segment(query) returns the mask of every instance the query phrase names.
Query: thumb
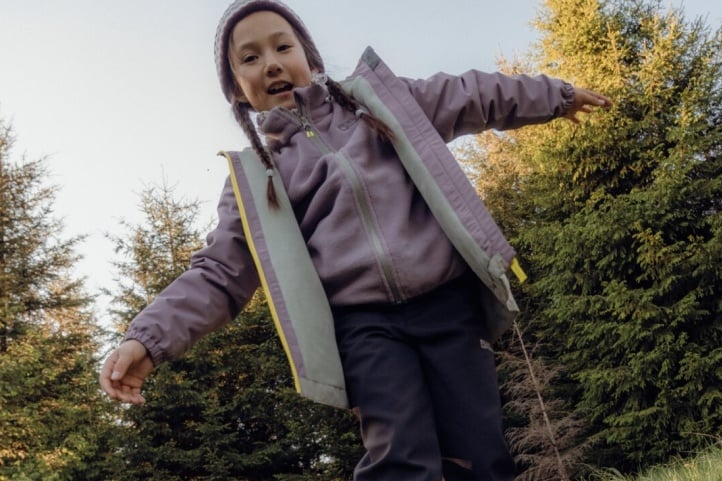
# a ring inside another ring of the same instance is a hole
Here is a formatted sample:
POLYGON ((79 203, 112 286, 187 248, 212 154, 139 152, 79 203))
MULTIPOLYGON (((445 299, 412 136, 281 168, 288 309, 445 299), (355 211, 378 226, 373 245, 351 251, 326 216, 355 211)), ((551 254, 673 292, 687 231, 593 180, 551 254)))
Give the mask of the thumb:
MULTIPOLYGON (((117 356, 113 365, 110 378, 114 381, 122 379, 126 374, 128 370, 133 364, 139 360, 138 357, 142 357, 141 353, 136 352, 134 341, 127 341, 120 345, 117 351, 117 356)), ((144 353, 144 347, 143 349, 143 355, 144 353)))
POLYGON ((131 362, 127 355, 123 355, 121 351, 115 363, 110 377, 112 381, 116 381, 122 379, 125 375, 131 363, 131 362))

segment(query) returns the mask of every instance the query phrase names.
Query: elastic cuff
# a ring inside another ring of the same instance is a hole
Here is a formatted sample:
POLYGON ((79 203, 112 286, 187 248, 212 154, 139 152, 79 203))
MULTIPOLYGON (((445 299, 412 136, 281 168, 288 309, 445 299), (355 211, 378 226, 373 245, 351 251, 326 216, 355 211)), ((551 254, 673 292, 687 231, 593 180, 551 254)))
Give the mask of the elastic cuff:
POLYGON ((563 81, 561 90, 563 102, 561 106, 560 116, 564 116, 568 112, 572 105, 574 101, 574 94, 575 90, 573 85, 567 82, 563 81))
POLYGON ((142 332, 131 329, 126 334, 124 341, 131 340, 131 339, 141 343, 143 345, 150 356, 154 366, 155 367, 163 362, 165 357, 157 342, 151 337, 142 332))

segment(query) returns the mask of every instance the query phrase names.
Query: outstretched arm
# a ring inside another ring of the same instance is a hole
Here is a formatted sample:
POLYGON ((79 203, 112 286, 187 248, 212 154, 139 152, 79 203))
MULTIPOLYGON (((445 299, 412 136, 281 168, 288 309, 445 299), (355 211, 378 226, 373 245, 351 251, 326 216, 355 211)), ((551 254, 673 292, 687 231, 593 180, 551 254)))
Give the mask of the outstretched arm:
POLYGON ((241 219, 231 182, 227 180, 218 208, 219 223, 217 228, 209 234, 206 247, 192 256, 191 267, 159 294, 132 322, 126 334, 126 341, 110 354, 103 367, 100 376, 101 387, 114 400, 142 405, 141 387, 155 366, 165 361, 178 358, 192 346, 199 338, 230 321, 252 296, 260 282, 250 251, 245 241, 241 219))
POLYGON ((608 108, 612 105, 612 101, 608 98, 596 92, 582 88, 574 87, 574 93, 573 100, 569 108, 563 117, 575 123, 581 122, 577 116, 578 113, 589 113, 592 111, 592 107, 601 107, 608 108))
POLYGON ((589 113, 593 107, 608 106, 612 104, 608 98, 586 89, 578 88, 563 80, 542 75, 533 76, 521 75, 510 76, 499 72, 489 73, 476 70, 471 70, 457 76, 440 73, 424 80, 401 78, 407 85, 418 104, 440 134, 447 142, 461 135, 477 133, 487 129, 507 130, 547 122, 556 118, 567 118, 574 123, 578 122, 577 112, 589 113))

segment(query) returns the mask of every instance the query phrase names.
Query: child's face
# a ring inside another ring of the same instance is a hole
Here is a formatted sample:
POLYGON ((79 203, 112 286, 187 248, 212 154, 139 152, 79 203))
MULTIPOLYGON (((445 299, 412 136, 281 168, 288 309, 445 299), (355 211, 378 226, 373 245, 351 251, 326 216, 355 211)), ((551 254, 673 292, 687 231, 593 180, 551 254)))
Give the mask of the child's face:
POLYGON ((295 105, 292 88, 310 86, 312 73, 303 47, 290 24, 279 14, 269 11, 259 11, 249 15, 237 23, 232 31, 229 52, 231 67, 236 81, 242 92, 242 100, 247 101, 255 111, 267 111, 279 105, 292 109, 295 105))

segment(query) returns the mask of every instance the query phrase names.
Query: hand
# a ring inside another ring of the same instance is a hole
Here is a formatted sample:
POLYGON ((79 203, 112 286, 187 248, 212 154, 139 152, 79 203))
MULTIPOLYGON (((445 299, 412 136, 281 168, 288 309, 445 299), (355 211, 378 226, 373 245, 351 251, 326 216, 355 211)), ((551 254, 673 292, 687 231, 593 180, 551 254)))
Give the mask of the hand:
POLYGON ((596 92, 581 88, 575 87, 574 90, 574 97, 570 107, 563 117, 577 124, 581 121, 577 117, 577 112, 588 113, 592 112, 592 107, 601 107, 608 108, 612 105, 612 101, 608 98, 596 92))
POLYGON ((143 382, 153 370, 153 363, 145 347, 139 342, 135 340, 129 340, 122 343, 118 348, 114 350, 105 362, 101 371, 99 381, 102 388, 108 395, 112 399, 122 402, 136 404, 142 404, 146 401, 140 393, 143 382))

